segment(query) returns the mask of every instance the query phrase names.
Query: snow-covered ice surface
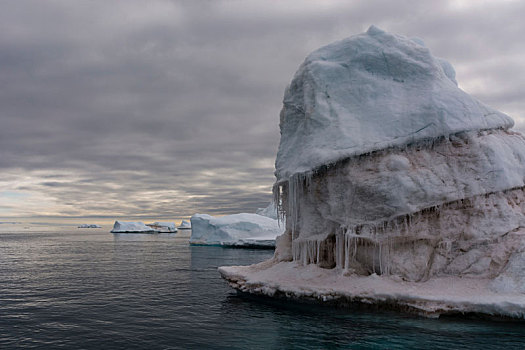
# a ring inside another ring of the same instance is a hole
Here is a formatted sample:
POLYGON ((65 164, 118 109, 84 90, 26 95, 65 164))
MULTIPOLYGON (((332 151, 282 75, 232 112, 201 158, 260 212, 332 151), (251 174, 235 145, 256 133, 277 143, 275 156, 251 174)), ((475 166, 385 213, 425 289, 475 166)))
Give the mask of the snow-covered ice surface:
POLYGON ((287 229, 276 241, 276 251, 273 259, 253 267, 220 268, 221 273, 235 288, 252 293, 348 302, 374 303, 429 315, 466 312, 523 318, 525 314, 525 162, 525 137, 508 129, 514 124, 511 118, 482 104, 458 88, 451 63, 435 57, 419 41, 387 33, 373 26, 367 32, 323 47, 308 56, 286 89, 280 123, 281 139, 276 161, 276 183, 274 187, 274 200, 287 229))
POLYGON ((379 276, 375 274, 368 276, 346 275, 335 269, 327 270, 311 264, 304 267, 294 262, 282 262, 271 264, 267 262, 255 265, 220 267, 219 271, 232 287, 241 291, 258 295, 286 298, 296 300, 314 301, 331 305, 348 306, 355 304, 378 305, 385 309, 407 312, 427 317, 438 317, 442 315, 461 314, 473 314, 507 318, 525 319, 525 299, 522 294, 514 292, 496 292, 490 289, 491 279, 449 277, 437 277, 424 282, 403 281, 393 276, 379 276))
POLYGON ((141 222, 133 222, 115 221, 113 228, 111 231, 113 233, 155 233, 156 231, 152 228, 148 226, 141 222))
POLYGON ((459 88, 455 80, 455 73, 451 64, 433 56, 427 48, 419 41, 388 33, 373 26, 366 32, 322 47, 309 55, 296 73, 284 96, 284 104, 281 114, 281 139, 276 162, 276 173, 278 180, 285 179, 296 173, 302 173, 347 157, 395 146, 402 146, 417 141, 439 137, 465 131, 512 127, 513 123, 511 118, 482 104, 459 88))
POLYGON ((285 227, 279 226, 278 221, 258 214, 242 213, 219 217, 215 217, 205 214, 196 214, 191 217, 191 223, 192 233, 190 239, 190 244, 231 246, 244 247, 275 247, 275 238, 283 233, 285 227))
POLYGON ((183 220, 182 219, 180 226, 177 228, 182 229, 191 229, 191 223, 189 221, 183 220))

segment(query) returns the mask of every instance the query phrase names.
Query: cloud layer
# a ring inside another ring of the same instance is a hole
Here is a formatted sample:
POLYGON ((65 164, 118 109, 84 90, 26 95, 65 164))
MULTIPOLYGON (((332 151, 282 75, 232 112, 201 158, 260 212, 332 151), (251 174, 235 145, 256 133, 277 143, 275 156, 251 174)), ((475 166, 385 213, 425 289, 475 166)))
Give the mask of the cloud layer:
POLYGON ((0 217, 33 215, 186 217, 196 212, 223 214, 254 210, 270 201, 274 160, 279 140, 279 114, 284 88, 305 56, 318 47, 363 31, 372 23, 391 32, 422 38, 435 55, 448 59, 455 66, 460 86, 486 103, 511 115, 522 129, 525 106, 525 47, 523 43, 525 3, 521 1, 354 1, 290 1, 282 2, 252 1, 67 1, 12 0, 0 5, 0 217))

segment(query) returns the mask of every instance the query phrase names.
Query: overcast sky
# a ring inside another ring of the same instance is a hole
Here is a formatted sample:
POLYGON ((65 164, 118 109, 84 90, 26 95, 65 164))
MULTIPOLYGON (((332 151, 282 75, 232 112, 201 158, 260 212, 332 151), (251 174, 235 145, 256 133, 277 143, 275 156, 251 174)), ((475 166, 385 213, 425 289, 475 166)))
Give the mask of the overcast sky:
POLYGON ((434 55, 446 58, 455 66, 460 87, 485 103, 512 116, 518 130, 525 130, 525 1, 304 1, 143 1, 2 0, 0 4, 0 217, 41 216, 81 216, 182 218, 199 212, 219 215, 240 212, 252 212, 270 201, 275 157, 279 140, 279 115, 284 89, 307 54, 321 46, 364 31, 372 24, 391 32, 423 39, 434 55))

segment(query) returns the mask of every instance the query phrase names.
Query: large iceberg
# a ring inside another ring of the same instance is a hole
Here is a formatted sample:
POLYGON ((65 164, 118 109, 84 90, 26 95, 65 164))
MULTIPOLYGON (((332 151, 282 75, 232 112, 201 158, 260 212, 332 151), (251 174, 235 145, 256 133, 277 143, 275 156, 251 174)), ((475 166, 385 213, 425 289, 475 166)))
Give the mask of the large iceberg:
POLYGON ((213 245, 243 247, 264 247, 273 248, 275 245, 275 238, 283 233, 284 227, 279 226, 278 221, 267 217, 256 214, 244 213, 240 213, 221 217, 215 217, 205 214, 196 214, 191 217, 191 223, 192 233, 190 239, 190 244, 199 245, 213 245))
POLYGON ((281 137, 276 163, 274 194, 281 217, 286 219, 286 232, 277 239, 275 256, 272 260, 250 267, 221 267, 220 271, 233 287, 251 293, 349 303, 357 302, 381 305, 433 316, 450 313, 475 313, 524 318, 525 314, 525 153, 525 138, 520 134, 508 129, 514 125, 511 118, 484 105, 458 88, 452 64, 433 56, 421 41, 385 32, 373 26, 367 32, 323 47, 308 56, 286 89, 280 123, 281 137))
POLYGON ((113 233, 156 233, 157 231, 141 222, 133 222, 115 221, 113 228, 111 231, 113 233))

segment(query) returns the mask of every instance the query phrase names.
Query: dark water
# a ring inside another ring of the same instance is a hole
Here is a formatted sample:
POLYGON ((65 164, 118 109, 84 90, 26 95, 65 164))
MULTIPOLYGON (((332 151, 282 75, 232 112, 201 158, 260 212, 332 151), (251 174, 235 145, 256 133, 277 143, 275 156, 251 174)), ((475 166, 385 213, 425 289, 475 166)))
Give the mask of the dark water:
POLYGON ((383 314, 338 310, 285 303, 270 303, 237 295, 220 278, 216 268, 222 265, 248 264, 268 259, 273 251, 229 249, 188 245, 188 233, 169 235, 111 234, 103 230, 85 229, 49 230, 45 232, 5 232, 0 232, 0 349, 26 348, 105 349, 336 349, 354 348, 385 349, 525 349, 525 328, 524 324, 465 320, 432 320, 387 313, 383 314))

